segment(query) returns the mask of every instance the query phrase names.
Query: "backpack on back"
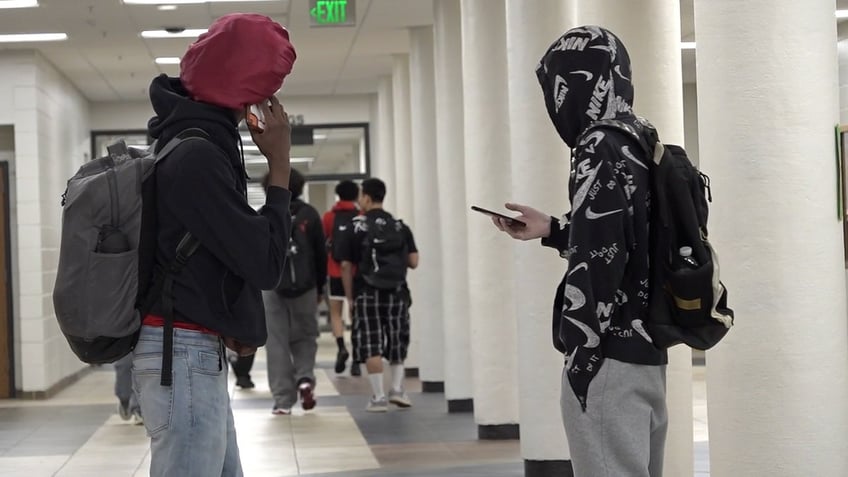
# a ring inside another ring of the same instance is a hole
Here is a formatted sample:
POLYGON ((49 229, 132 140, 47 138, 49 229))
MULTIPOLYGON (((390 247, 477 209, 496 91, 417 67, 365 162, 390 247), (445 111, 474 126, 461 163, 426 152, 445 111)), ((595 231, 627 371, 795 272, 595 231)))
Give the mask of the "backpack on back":
POLYGON ((292 204, 292 232, 289 244, 284 268, 280 283, 275 290, 282 295, 289 297, 296 297, 316 287, 317 281, 315 266, 315 253, 307 231, 309 224, 309 218, 306 214, 310 209, 303 201, 292 204))
POLYGON ((344 233, 350 225, 353 218, 359 216, 359 211, 354 209, 349 210, 338 210, 334 211, 332 228, 326 239, 326 247, 328 256, 332 257, 334 252, 333 239, 336 234, 344 233))
POLYGON ((727 306, 727 291, 719 277, 720 269, 716 253, 707 238, 708 203, 712 199, 709 190, 709 179, 693 165, 682 148, 675 145, 665 145, 660 142, 655 129, 641 118, 636 127, 617 120, 604 120, 593 123, 586 131, 598 128, 612 129, 623 133, 639 144, 650 160, 650 294, 645 322, 647 330, 657 347, 664 348, 683 343, 693 348, 703 350, 709 349, 721 340, 733 325, 734 313, 727 306))
POLYGON ((360 273, 367 284, 373 288, 389 290, 400 290, 406 282, 409 252, 409 248, 406 240, 405 227, 402 221, 391 217, 379 217, 374 219, 363 217, 367 224, 367 232, 363 242, 363 249, 360 266, 360 273))
POLYGON ((157 155, 152 145, 147 151, 129 149, 122 140, 108 147, 109 155, 84 164, 69 181, 62 199, 63 215, 59 261, 53 299, 56 316, 61 329, 74 353, 84 362, 94 364, 114 362, 132 351, 138 338, 142 317, 163 292, 170 288, 167 277, 179 272, 199 244, 187 233, 177 249, 177 259, 165 270, 155 273, 156 229, 156 211, 155 166, 179 145, 187 140, 206 140, 204 131, 193 129, 182 133, 165 145, 157 155))

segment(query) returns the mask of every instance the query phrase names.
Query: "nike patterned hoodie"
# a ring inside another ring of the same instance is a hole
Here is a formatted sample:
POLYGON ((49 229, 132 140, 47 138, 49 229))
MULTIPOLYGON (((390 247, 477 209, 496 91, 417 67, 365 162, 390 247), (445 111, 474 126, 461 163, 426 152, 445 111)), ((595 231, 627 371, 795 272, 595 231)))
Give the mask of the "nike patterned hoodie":
POLYGON ((537 73, 549 115, 560 137, 573 149, 569 190, 572 210, 561 223, 555 220, 543 245, 557 248, 568 261, 568 268, 556 295, 553 320, 554 346, 566 355, 566 370, 570 385, 585 411, 589 384, 607 358, 642 365, 667 364, 667 353, 655 347, 642 324, 648 301, 648 243, 649 179, 646 159, 638 144, 622 133, 608 129, 596 129, 584 134, 593 121, 613 118, 633 125, 637 120, 632 111, 633 89, 629 56, 622 42, 608 30, 595 26, 582 26, 568 31, 551 46, 538 64, 537 73))

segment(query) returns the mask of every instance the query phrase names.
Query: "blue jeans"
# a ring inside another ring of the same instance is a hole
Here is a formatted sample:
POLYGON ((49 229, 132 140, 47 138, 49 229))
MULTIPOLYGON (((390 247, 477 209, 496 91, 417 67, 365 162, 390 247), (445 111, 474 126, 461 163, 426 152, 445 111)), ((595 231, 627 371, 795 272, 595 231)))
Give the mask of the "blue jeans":
POLYGON ((144 424, 151 441, 151 477, 168 476, 195 477, 243 477, 228 390, 227 368, 221 340, 213 335, 175 328, 173 343, 173 384, 169 387, 160 386, 163 348, 163 328, 143 326, 133 359, 133 384, 144 418, 144 424))

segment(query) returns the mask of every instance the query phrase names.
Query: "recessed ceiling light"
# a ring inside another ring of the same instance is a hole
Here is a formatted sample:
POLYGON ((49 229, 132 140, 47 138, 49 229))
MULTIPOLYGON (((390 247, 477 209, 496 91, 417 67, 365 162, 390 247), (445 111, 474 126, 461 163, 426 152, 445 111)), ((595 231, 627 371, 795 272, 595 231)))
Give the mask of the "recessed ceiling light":
POLYGON ((0 9, 25 8, 38 7, 38 0, 0 0, 0 9))
POLYGON ((207 32, 207 29, 184 29, 186 30, 171 33, 165 30, 150 30, 141 32, 141 36, 145 38, 194 38, 199 36, 202 34, 207 32))
POLYGON ((836 18, 842 19, 847 18, 848 18, 848 10, 837 10, 835 13, 836 18))
POLYGON ((696 42, 681 42, 680 45, 681 49, 686 50, 691 49, 695 49, 696 47, 696 42))
POLYGON ((164 11, 172 11, 177 9, 177 6, 175 5, 160 5, 156 8, 159 10, 164 11))
POLYGON ((180 64, 181 58, 179 57, 159 57, 155 58, 155 64, 166 65, 176 65, 180 64))
POLYGON ((0 35, 0 43, 36 42, 59 41, 67 40, 68 37, 66 33, 32 33, 30 34, 6 34, 0 35))
POLYGON ((269 1, 276 1, 274 0, 123 0, 124 4, 152 5, 169 4, 178 4, 182 5, 187 4, 220 3, 233 3, 246 2, 269 1))

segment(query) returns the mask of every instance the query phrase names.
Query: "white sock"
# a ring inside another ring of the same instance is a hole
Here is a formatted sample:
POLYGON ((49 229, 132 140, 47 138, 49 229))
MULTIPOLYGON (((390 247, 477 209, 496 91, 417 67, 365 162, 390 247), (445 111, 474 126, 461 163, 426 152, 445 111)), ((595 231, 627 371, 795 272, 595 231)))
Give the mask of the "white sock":
POLYGON ((402 391, 403 384, 403 380, 405 376, 405 370, 403 364, 393 364, 389 367, 391 368, 392 386, 392 390, 398 392, 402 391))
POLYGON ((374 397, 379 400, 385 397, 385 394, 383 388, 383 377, 382 373, 378 373, 372 374, 369 373, 368 377, 371 385, 374 397))

